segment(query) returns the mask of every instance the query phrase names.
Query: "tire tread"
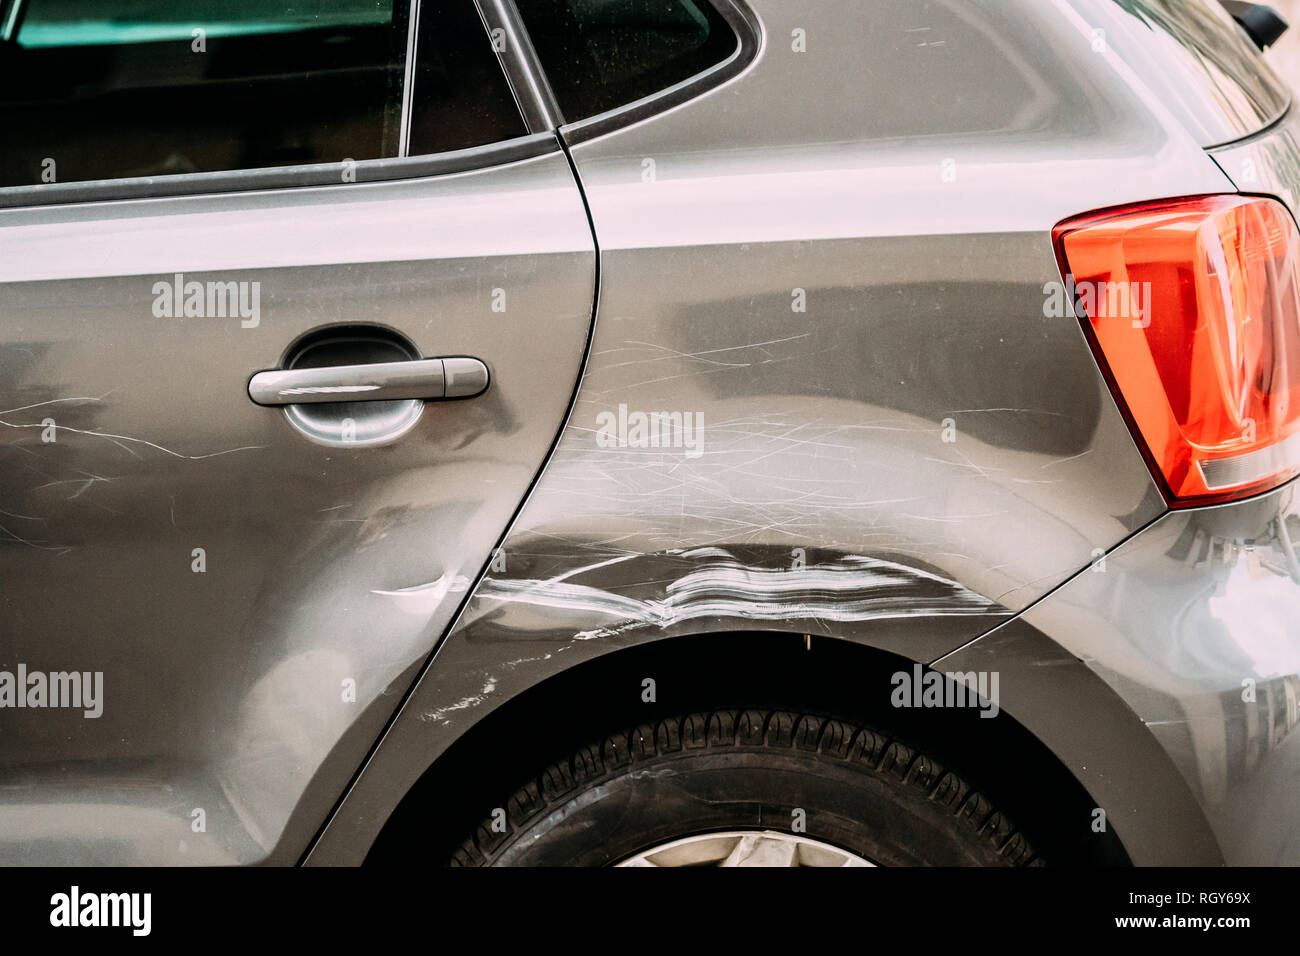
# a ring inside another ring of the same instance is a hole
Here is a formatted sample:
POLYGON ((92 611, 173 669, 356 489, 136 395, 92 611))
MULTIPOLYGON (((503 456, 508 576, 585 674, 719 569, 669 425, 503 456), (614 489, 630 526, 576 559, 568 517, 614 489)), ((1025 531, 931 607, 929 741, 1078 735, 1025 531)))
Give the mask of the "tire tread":
POLYGON ((506 832, 493 832, 491 815, 482 820, 452 855, 451 866, 484 866, 518 832, 540 815, 567 801, 576 790, 601 783, 637 764, 687 752, 717 748, 763 750, 798 750, 841 762, 860 764, 894 784, 917 792, 961 822, 970 835, 991 845, 1011 866, 1043 866, 1026 835, 980 791, 932 757, 870 729, 844 720, 781 710, 746 709, 702 711, 660 719, 608 735, 541 769, 506 801, 506 832))

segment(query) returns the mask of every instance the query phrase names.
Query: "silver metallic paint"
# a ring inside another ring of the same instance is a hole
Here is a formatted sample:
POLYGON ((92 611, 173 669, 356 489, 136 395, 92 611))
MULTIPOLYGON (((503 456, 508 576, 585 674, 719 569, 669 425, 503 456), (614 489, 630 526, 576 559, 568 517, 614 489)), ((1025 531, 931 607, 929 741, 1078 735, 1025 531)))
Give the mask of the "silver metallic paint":
MULTIPOLYGON (((713 631, 766 629, 841 636, 927 663, 978 637, 1030 605, 1162 513, 1164 506, 1073 317, 1045 318, 1044 292, 1061 279, 1049 236, 1056 222, 1087 209, 1164 196, 1234 190, 1180 117, 1148 91, 1121 57, 1092 52, 1089 13, 1104 14, 1102 5, 1025 2, 886 2, 822 8, 759 0, 750 4, 765 37, 757 59, 738 78, 684 106, 570 147, 601 248, 601 293, 590 361, 561 442, 504 543, 505 570, 489 572, 309 857, 310 863, 358 862, 399 797, 460 734, 510 698, 562 669, 628 644, 713 631), (694 460, 673 449, 601 446, 600 415, 628 409, 704 414, 704 453, 694 460), (852 592, 862 603, 833 614, 841 574, 875 563, 896 569, 886 589, 865 573, 852 592), (787 37, 802 27, 818 55, 792 53, 787 37), (916 612, 904 617, 882 612, 897 594, 916 612), (915 600, 928 586, 942 589, 938 607, 915 600), (794 289, 805 290, 807 312, 790 310, 794 289), (942 441, 944 418, 956 422, 957 442, 942 441)), ((1125 707, 1106 690, 1098 709, 1125 707)), ((1148 794, 1178 794, 1175 781, 1148 794)))
POLYGON ((0 666, 104 671, 106 703, 97 721, 64 711, 5 710, 0 736, 0 861, 121 863, 256 862, 271 855, 305 794, 315 830, 454 612, 534 477, 566 412, 589 331, 595 262, 590 228, 567 161, 558 150, 548 156, 443 178, 0 211, 0 634, 0 666), (297 434, 279 411, 250 402, 246 383, 305 334, 332 323, 380 325, 398 331, 425 355, 478 355, 493 371, 493 387, 478 399, 430 404, 403 440, 380 448, 324 448, 297 434), (260 323, 245 329, 237 317, 159 318, 151 311, 154 283, 178 273, 197 280, 260 282, 260 323), (190 831, 195 808, 207 812, 206 833, 190 831), (493 288, 506 289, 506 312, 493 312, 493 288), (57 421, 56 442, 41 441, 46 417, 57 421), (194 548, 205 549, 206 572, 191 571, 194 548), (355 682, 355 703, 344 700, 344 680, 355 682))
MULTIPOLYGON (((110 706, 98 723, 65 714, 6 714, 0 737, 0 858, 8 862, 291 862, 300 856, 410 685, 421 678, 312 851, 310 863, 359 863, 392 809, 427 766, 483 715, 560 670, 622 646, 716 630, 764 628, 841 636, 924 661, 989 653, 1008 674, 1065 674, 1063 683, 1004 681, 1004 707, 1042 737, 1106 804, 1135 811, 1145 823, 1116 822, 1135 860, 1218 861, 1200 806, 1251 860, 1271 836, 1293 841, 1285 812, 1251 831, 1228 794, 1272 796, 1291 765, 1290 735, 1243 776, 1215 760, 1224 717, 1204 704, 1225 694, 1249 641, 1213 630, 1203 584, 1252 572, 1245 541, 1261 541, 1289 504, 1290 491, 1244 506, 1167 516, 1109 558, 1107 575, 1079 571, 1159 516, 1164 506, 1072 318, 1043 315, 1044 288, 1060 279, 1048 236, 1057 220, 1102 205, 1235 188, 1202 147, 1255 132, 1286 106, 1269 78, 1219 100, 1225 61, 1188 60, 1180 47, 1123 43, 1142 32, 1113 0, 903 0, 831 5, 754 0, 762 44, 714 91, 580 124, 565 135, 601 248, 599 316, 576 404, 567 410, 590 319, 594 255, 580 195, 560 154, 415 181, 287 189, 288 182, 227 175, 224 195, 106 202, 112 185, 59 195, 86 205, 0 211, 0 582, 0 663, 105 670, 110 706), (470 403, 428 407, 414 432, 387 448, 340 452, 311 445, 241 392, 295 337, 326 324, 390 325, 425 353, 482 355, 493 370, 493 390, 470 403), (265 312, 259 327, 153 320, 148 283, 172 273, 263 281, 265 312), (619 408, 703 414, 704 454, 601 444, 601 415, 619 408), (474 583, 568 413, 559 444, 504 541, 504 565, 474 583), (1189 528, 1222 545, 1211 572, 1166 555, 1189 528), (1052 690, 1076 690, 1087 732, 1063 724, 1052 690), (1183 95, 1171 100, 1148 56, 1177 60, 1183 95), (359 680, 351 710, 330 703, 343 676, 359 680), (1171 614, 1169 630, 1133 631, 1156 606, 1171 614), (463 597, 469 600, 425 673, 421 667, 463 597), (1113 612, 1104 647, 1090 631, 1099 605, 1113 612), (487 292, 508 286, 510 312, 490 313, 487 292), (44 415, 60 420, 59 442, 39 442, 44 415), (189 550, 207 547, 209 572, 190 573, 189 550), (191 808, 208 810, 208 833, 191 833, 191 808), (807 31, 809 53, 789 49, 792 29, 807 31), (1120 42, 1096 52, 1096 28, 1120 42)), ((1266 178, 1296 147, 1258 141, 1266 178)), ((1271 564, 1266 576, 1283 612, 1293 594, 1271 564)), ((134 190, 203 190, 198 181, 133 185, 134 190)))
POLYGON ((1003 670, 1001 706, 1043 735, 1097 799, 1137 863, 1226 863, 1234 865, 1295 865, 1300 862, 1300 813, 1294 785, 1300 760, 1300 633, 1294 623, 1300 616, 1300 517, 1294 484, 1239 504, 1169 513, 1107 557, 1104 567, 1085 571, 1016 621, 1043 636, 1010 641, 996 631, 940 663, 946 668, 990 668, 1003 670), (1063 656, 1067 667, 1088 668, 1129 710, 1129 727, 1112 729, 1095 719, 1107 694, 1069 696, 1071 729, 1061 728, 1046 712, 1060 709, 1061 694, 1049 699, 1050 664, 1063 656), (1168 779, 1166 767, 1177 767, 1182 786, 1168 779), (1151 754, 1153 740, 1163 753, 1151 754))

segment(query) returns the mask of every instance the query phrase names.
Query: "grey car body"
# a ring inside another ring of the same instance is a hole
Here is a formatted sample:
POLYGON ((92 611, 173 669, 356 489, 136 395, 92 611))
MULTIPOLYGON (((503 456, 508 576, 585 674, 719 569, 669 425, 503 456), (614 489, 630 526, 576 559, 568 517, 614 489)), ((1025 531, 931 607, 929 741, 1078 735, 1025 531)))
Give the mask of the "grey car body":
MULTIPOLYGON (((501 57, 531 131, 520 139, 451 154, 360 162, 354 182, 325 167, 0 188, 0 668, 103 673, 102 715, 38 709, 0 711, 0 861, 13 864, 357 864, 404 807, 437 805, 510 728, 542 719, 549 687, 630 653, 663 687, 705 647, 756 648, 789 636, 862 668, 861 698, 888 704, 876 667, 998 672, 1006 747, 1058 771, 1085 808, 1102 808, 1121 857, 1137 864, 1300 863, 1300 813, 1288 789, 1299 764, 1294 675, 1300 674, 1300 522, 1291 485, 1241 503, 1169 512, 1075 318, 1045 315, 1045 290, 1061 280, 1051 229, 1084 211, 1166 197, 1241 191, 1300 199, 1300 149, 1289 95, 1217 3, 1146 0, 883 0, 807 4, 778 0, 718 0, 737 45, 729 58, 690 80, 609 112, 566 124, 522 43, 501 57), (250 376, 289 363, 294 345, 335 328, 393 330, 421 356, 476 356, 491 370, 488 391, 464 401, 417 404, 402 431, 358 447, 322 440, 247 395, 250 376), (156 316, 154 285, 184 279, 260 283, 259 318, 156 316), (634 415, 672 428, 673 443, 627 440, 634 415), (1242 681, 1258 682, 1262 704, 1242 702, 1242 681)), ((486 26, 521 30, 509 4, 483 4, 486 26)), ((1060 824, 1091 834, 1091 815, 1060 824)))

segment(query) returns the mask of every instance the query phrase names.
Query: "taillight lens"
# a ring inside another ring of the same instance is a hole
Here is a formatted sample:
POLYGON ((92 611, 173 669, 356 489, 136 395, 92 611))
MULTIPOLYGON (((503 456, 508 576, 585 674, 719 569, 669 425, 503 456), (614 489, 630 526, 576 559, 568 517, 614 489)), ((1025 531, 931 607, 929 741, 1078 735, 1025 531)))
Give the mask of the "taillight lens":
POLYGON ((1300 472, 1300 234, 1289 211, 1274 199, 1226 195, 1151 203, 1082 216, 1062 223, 1053 232, 1068 287, 1086 316, 1084 327, 1151 465, 1163 482, 1170 504, 1176 507, 1236 499, 1274 487, 1300 472))

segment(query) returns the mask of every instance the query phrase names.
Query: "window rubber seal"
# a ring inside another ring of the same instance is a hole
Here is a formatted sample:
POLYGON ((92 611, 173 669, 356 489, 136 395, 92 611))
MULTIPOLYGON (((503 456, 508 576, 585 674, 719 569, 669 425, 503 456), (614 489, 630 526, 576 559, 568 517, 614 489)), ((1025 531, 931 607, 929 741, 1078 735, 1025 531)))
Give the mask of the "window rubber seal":
POLYGON ((527 160, 560 151, 555 133, 539 133, 469 148, 426 155, 291 166, 62 183, 0 187, 0 208, 31 207, 104 201, 178 197, 317 186, 337 186, 344 189, 351 185, 442 176, 527 160))

